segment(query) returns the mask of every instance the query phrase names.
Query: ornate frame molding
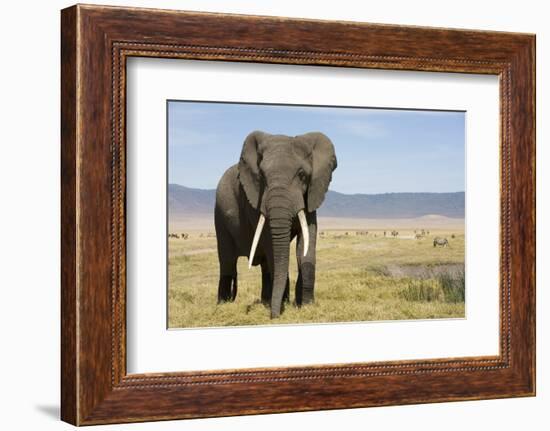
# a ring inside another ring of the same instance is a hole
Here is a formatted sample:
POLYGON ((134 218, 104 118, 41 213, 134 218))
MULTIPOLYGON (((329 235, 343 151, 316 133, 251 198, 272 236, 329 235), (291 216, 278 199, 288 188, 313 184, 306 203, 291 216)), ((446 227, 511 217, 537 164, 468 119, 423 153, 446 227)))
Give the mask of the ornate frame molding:
POLYGON ((534 283, 535 226, 534 151, 534 35, 362 24, 78 5, 62 11, 62 340, 62 419, 74 424, 88 424, 368 406, 533 395, 535 370, 534 283), (126 375, 125 270, 126 59, 131 56, 208 60, 493 74, 500 76, 501 132, 501 210, 500 355, 493 357, 444 358, 432 360, 342 364, 322 366, 126 375), (259 36, 250 29, 257 25, 285 30, 286 38, 279 39, 266 33, 259 36), (301 42, 311 32, 322 36, 318 42, 301 42), (200 29, 207 24, 221 30, 210 34, 200 29), (245 394, 253 389, 260 396, 251 401, 245 394), (323 36, 338 33, 339 40, 323 36), (308 400, 299 395, 307 390, 308 400))

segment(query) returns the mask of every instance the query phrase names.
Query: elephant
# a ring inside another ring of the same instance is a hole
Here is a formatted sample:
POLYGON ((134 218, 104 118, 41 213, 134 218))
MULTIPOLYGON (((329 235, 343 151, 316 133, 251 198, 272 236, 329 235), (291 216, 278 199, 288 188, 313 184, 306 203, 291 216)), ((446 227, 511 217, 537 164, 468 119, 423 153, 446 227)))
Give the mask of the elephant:
POLYGON ((248 256, 249 267, 260 265, 262 273, 261 302, 270 308, 272 318, 279 317, 289 297, 289 281, 288 277, 290 242, 297 237, 296 248, 298 274, 295 289, 295 302, 298 307, 314 302, 315 267, 316 263, 317 210, 323 202, 337 164, 334 145, 327 136, 319 132, 313 132, 297 136, 274 135, 255 130, 247 136, 244 142, 239 162, 226 170, 219 181, 216 192, 215 223, 220 274, 218 288, 218 303, 234 301, 237 293, 237 261, 240 256, 248 256))

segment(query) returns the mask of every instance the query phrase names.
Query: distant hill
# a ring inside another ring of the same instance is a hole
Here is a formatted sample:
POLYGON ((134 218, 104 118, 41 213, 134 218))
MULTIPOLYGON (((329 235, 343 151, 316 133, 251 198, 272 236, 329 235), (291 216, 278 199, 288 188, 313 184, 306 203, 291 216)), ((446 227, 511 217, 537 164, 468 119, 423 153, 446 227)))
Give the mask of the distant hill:
MULTIPOLYGON (((320 216, 331 217, 366 218, 412 218, 435 215, 453 218, 465 218, 465 192, 443 193, 396 193, 374 194, 345 194, 332 191, 328 191, 325 200, 318 212, 320 216)), ((185 216, 212 215, 215 203, 215 190, 207 190, 190 188, 175 184, 169 184, 168 190, 169 212, 171 216, 185 216)))
POLYGON ((322 206, 319 210, 319 215, 334 217, 379 218, 414 218, 429 215, 438 215, 453 218, 463 218, 465 214, 465 192, 445 193, 396 193, 374 194, 346 194, 329 191, 322 206))
POLYGON ((213 213, 215 202, 215 190, 207 190, 190 188, 175 184, 168 184, 168 206, 170 215, 204 215, 213 213))

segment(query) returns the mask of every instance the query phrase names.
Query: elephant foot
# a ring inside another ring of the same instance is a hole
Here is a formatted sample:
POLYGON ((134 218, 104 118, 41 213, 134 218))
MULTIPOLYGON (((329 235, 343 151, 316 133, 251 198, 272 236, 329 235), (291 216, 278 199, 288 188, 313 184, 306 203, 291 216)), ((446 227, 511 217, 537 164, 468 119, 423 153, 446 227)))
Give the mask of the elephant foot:
POLYGON ((315 302, 314 299, 313 294, 309 295, 302 295, 302 297, 300 298, 296 298, 295 303, 296 306, 300 308, 300 307, 312 304, 315 302))
POLYGON ((226 275, 220 277, 219 281, 218 290, 218 303, 228 302, 232 302, 236 299, 237 291, 237 275, 226 275))
POLYGON ((299 271, 295 290, 296 294, 295 302, 298 307, 314 303, 314 291, 315 269, 314 265, 307 263, 303 263, 301 266, 299 271))
POLYGON ((314 290, 313 286, 302 285, 302 289, 301 300, 299 306, 309 305, 314 303, 314 290))
POLYGON ((302 299, 301 306, 306 305, 312 304, 316 301, 314 301, 313 293, 312 293, 308 295, 304 295, 302 299))

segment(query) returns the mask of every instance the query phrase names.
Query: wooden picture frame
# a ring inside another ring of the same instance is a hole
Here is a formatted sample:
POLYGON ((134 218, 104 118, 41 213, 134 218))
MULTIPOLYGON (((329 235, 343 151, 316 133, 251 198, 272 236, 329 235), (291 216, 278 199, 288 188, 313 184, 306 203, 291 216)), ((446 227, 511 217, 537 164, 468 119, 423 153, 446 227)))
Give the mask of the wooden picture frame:
POLYGON ((384 25, 160 10, 78 5, 61 11, 61 107, 62 229, 61 420, 77 425, 282 412, 526 396, 535 395, 535 36, 527 34, 384 25), (130 56, 334 66, 381 69, 492 74, 500 77, 501 184, 500 335, 500 355, 494 356, 237 370, 140 374, 126 374, 125 269, 125 63, 130 56))

